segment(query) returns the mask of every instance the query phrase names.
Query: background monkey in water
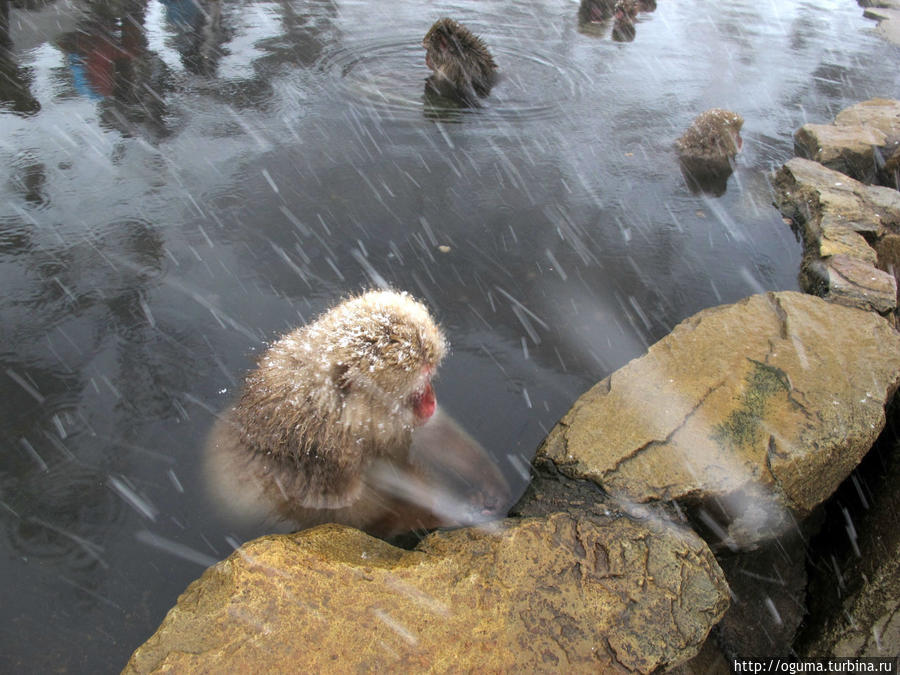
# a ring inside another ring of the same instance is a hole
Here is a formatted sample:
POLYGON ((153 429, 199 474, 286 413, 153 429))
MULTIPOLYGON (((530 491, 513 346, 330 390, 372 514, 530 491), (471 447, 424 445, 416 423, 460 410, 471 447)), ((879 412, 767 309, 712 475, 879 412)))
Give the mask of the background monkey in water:
POLYGON ((732 164, 734 157, 740 152, 743 143, 740 133, 744 120, 741 115, 724 109, 715 108, 705 111, 696 117, 689 128, 675 142, 681 165, 682 171, 691 190, 695 192, 703 191, 714 195, 719 195, 725 192, 727 180, 733 171, 732 164))
POLYGON ((451 18, 441 18, 433 24, 423 39, 423 46, 426 50, 426 65, 434 72, 428 81, 428 86, 441 95, 458 99, 470 105, 478 105, 478 98, 487 96, 496 78, 497 65, 484 42, 464 26, 451 18))
POLYGON ((676 147, 681 157, 714 164, 728 164, 743 147, 740 132, 744 121, 742 115, 715 107, 702 113, 694 119, 691 125, 680 138, 676 140, 676 147))

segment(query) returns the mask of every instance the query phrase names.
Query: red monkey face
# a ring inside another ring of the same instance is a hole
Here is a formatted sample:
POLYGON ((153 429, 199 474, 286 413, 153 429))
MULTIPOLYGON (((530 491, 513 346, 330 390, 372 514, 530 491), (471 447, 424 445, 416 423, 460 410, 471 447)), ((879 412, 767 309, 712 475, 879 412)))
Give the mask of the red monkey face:
POLYGON ((422 379, 422 386, 410 397, 410 402, 415 418, 415 423, 420 425, 425 423, 434 413, 436 409, 436 396, 431 381, 435 368, 427 365, 421 369, 422 379))
POLYGON ((428 420, 434 413, 436 409, 436 397, 432 386, 429 380, 421 392, 414 395, 412 403, 416 421, 420 424, 428 420))

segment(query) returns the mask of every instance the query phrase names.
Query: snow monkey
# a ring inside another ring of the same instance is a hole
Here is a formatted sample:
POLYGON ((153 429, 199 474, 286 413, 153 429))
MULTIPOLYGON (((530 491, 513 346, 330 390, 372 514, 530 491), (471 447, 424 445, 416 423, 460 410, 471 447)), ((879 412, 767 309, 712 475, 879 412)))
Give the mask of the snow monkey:
POLYGON ((596 23, 605 22, 614 15, 615 0, 582 0, 579 7, 578 18, 579 16, 579 24, 596 23))
POLYGON ((732 174, 732 161, 742 146, 740 131, 744 121, 740 114, 721 109, 710 109, 699 115, 681 137, 676 140, 675 144, 680 160, 681 168, 690 189, 694 192, 705 192, 718 196, 725 192, 728 177, 732 174))
POLYGON ((637 0, 617 0, 614 7, 614 17, 616 21, 625 22, 633 25, 639 10, 639 5, 637 0))
POLYGON ((478 105, 478 97, 487 97, 495 80, 497 67, 492 56, 484 42, 461 24, 450 18, 441 18, 433 24, 425 36, 422 44, 426 51, 425 64, 434 72, 428 81, 428 85, 442 95, 459 99, 470 105, 478 105))
POLYGON ((744 121, 741 115, 722 109, 714 108, 700 114, 675 144, 679 154, 684 159, 689 159, 712 164, 728 164, 740 150, 742 146, 740 131, 744 121))
POLYGON ((618 20, 630 20, 632 24, 638 12, 652 12, 656 10, 657 6, 656 0, 582 0, 579 7, 579 23, 595 23, 602 22, 614 17, 618 20))
POLYGON ((328 522, 347 524, 386 537, 416 529, 465 524, 501 515, 509 505, 509 487, 484 449, 439 409, 431 380, 447 350, 446 339, 424 305, 406 294, 392 291, 370 291, 343 301, 309 324, 289 333, 272 344, 247 376, 238 402, 215 424, 206 449, 206 475, 214 497, 233 524, 287 531, 328 522))

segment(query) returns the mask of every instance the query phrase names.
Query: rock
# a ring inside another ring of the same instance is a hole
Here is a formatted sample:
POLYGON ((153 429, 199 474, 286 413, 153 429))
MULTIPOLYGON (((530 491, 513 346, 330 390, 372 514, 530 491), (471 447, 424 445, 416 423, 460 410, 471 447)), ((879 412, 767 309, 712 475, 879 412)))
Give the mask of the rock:
POLYGON ((226 560, 210 568, 184 592, 152 638, 135 651, 124 672, 293 672, 376 671, 393 672, 655 672, 692 658, 728 606, 727 586, 711 552, 695 533, 660 521, 640 522, 626 517, 579 520, 561 513, 548 517, 501 521, 492 531, 471 529, 432 533, 413 551, 403 550, 344 526, 326 525, 295 534, 263 537, 244 545, 226 560))
POLYGON ((864 17, 879 21, 875 31, 883 38, 895 44, 900 45, 900 9, 895 6, 891 8, 869 8, 864 11, 864 17))
POLYGON ((885 187, 865 185, 843 174, 806 159, 792 158, 775 174, 776 203, 785 215, 814 226, 821 222, 842 223, 856 231, 871 233, 878 236, 890 231, 900 231, 900 193, 885 187))
POLYGON ((810 588, 810 613, 806 628, 797 645, 798 654, 808 657, 834 656, 839 657, 883 657, 900 655, 900 529, 896 526, 900 511, 900 492, 896 489, 900 476, 900 447, 895 436, 891 439, 885 434, 853 477, 852 483, 841 487, 834 504, 828 504, 828 528, 812 544, 809 554, 813 576, 810 588))
POLYGON ((886 160, 880 174, 881 184, 890 187, 900 190, 900 142, 898 146, 886 160))
MULTIPOLYGON (((758 550, 733 553, 720 551, 717 558, 729 585, 732 604, 697 657, 674 670, 684 675, 709 672, 708 668, 725 663, 720 649, 735 657, 786 656, 805 611, 806 570, 805 565, 807 525, 812 529, 821 522, 815 518, 809 518, 804 523, 803 535, 793 529, 775 539, 765 542, 758 550)), ((519 503, 513 508, 512 515, 539 516, 562 511, 578 518, 594 515, 607 517, 620 513, 624 507, 634 517, 665 519, 674 522, 683 522, 683 514, 665 504, 637 504, 626 501, 618 504, 599 487, 590 481, 572 479, 559 472, 551 461, 539 458, 533 465, 533 479, 519 503)), ((728 666, 715 672, 730 673, 728 666)))
POLYGON ((854 229, 855 224, 850 226, 839 223, 827 222, 819 224, 818 233, 819 237, 809 242, 818 258, 826 258, 838 255, 844 255, 855 259, 871 266, 875 266, 877 262, 877 253, 868 243, 860 231, 868 233, 864 228, 854 229))
POLYGON ((900 9, 900 0, 857 0, 857 4, 862 7, 867 8, 873 7, 876 8, 891 8, 900 9))
POLYGON ((621 506, 597 485, 591 481, 573 479, 561 473, 551 461, 538 457, 532 463, 532 477, 523 495, 510 511, 509 515, 515 517, 546 517, 555 513, 566 513, 577 518, 594 517, 609 517, 615 514, 621 515, 621 506))
POLYGON ((877 264, 879 268, 887 271, 893 274, 899 288, 900 286, 900 234, 889 234, 879 239, 876 245, 875 249, 877 256, 877 264))
POLYGON ((863 182, 870 183, 876 178, 879 168, 876 153, 880 156, 887 143, 886 135, 879 130, 865 125, 841 125, 805 124, 794 134, 795 152, 799 155, 818 162, 831 169, 838 171, 863 182))
POLYGON ((843 110, 835 117, 834 124, 841 126, 864 126, 876 129, 883 133, 889 142, 893 142, 900 138, 900 101, 889 99, 876 98, 858 103, 843 110))
POLYGON ((571 478, 591 480, 620 499, 641 502, 677 500, 688 506, 711 533, 731 549, 754 547, 764 539, 784 531, 829 496, 871 446, 885 422, 885 407, 900 383, 900 336, 879 315, 837 305, 802 293, 784 292, 753 296, 735 304, 707 309, 684 321, 645 354, 609 376, 583 395, 550 433, 537 452, 571 478))
POLYGON ((892 274, 881 267, 877 255, 873 258, 873 251, 877 251, 879 241, 900 231, 900 193, 885 187, 865 185, 843 174, 808 160, 795 158, 785 164, 775 175, 776 206, 802 229, 804 244, 804 258, 801 284, 805 290, 838 303, 886 314, 897 309, 897 283, 892 274))
POLYGON ((731 675, 732 670, 730 661, 726 658, 713 639, 708 639, 698 655, 689 661, 669 671, 670 675, 731 675))
MULTIPOLYGON (((900 158, 900 101, 876 98, 859 103, 840 112, 835 119, 835 125, 853 127, 863 126, 883 133, 885 137, 884 147, 878 149, 879 157, 875 157, 877 164, 892 164, 894 156, 900 158)), ((894 169, 890 166, 880 166, 878 173, 878 182, 882 185, 889 187, 898 188, 897 179, 893 174, 894 169)), ((896 9, 900 13, 900 3, 896 9)))
POLYGON ((725 616, 715 629, 715 633, 725 652, 732 657, 788 657, 797 631, 806 612, 806 539, 794 529, 784 535, 766 542, 756 551, 722 554, 718 558, 732 591, 732 604, 725 616))
POLYGON ((834 301, 839 304, 887 314, 897 308, 897 281, 893 275, 878 269, 874 265, 851 255, 837 254, 824 259, 805 260, 801 269, 801 285, 810 292, 834 301))

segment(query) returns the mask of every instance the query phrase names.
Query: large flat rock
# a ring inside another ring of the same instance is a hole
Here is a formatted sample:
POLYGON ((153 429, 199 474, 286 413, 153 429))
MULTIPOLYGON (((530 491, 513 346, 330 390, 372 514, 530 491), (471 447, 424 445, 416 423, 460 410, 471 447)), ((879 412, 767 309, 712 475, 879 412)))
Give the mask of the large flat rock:
POLYGON ((731 547, 749 547, 779 532, 827 498, 866 453, 885 424, 885 408, 900 383, 900 335, 879 315, 838 305, 802 293, 786 292, 753 296, 735 304, 705 310, 681 323, 644 355, 621 368, 583 395, 552 431, 537 453, 571 477, 591 480, 618 497, 639 502, 676 500, 707 505, 705 521, 731 547))
POLYGON ((129 660, 125 673, 172 672, 558 672, 651 673, 681 663, 695 655, 728 606, 728 591, 721 571, 708 547, 692 532, 658 520, 639 521, 626 517, 582 518, 557 513, 546 518, 507 519, 490 531, 472 529, 432 533, 413 551, 402 550, 345 526, 325 525, 293 535, 269 536, 250 542, 191 584, 156 632, 129 660))

